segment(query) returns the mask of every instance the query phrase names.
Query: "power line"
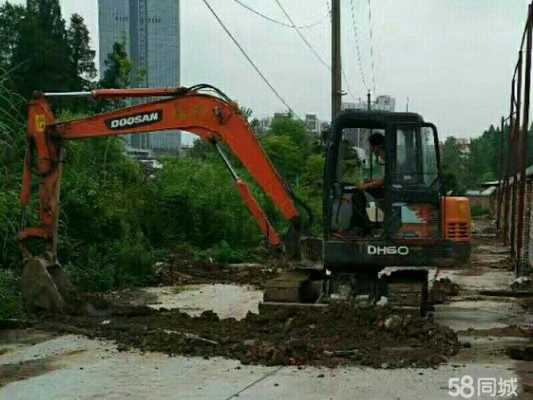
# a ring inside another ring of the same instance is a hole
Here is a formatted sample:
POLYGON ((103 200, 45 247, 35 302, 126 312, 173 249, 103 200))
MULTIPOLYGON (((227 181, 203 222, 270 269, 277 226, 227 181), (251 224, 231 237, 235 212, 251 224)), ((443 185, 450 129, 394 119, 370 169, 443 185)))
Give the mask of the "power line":
POLYGON ((292 108, 288 103, 273 86, 260 69, 250 57, 234 36, 229 30, 208 2, 207 0, 202 0, 206 6, 210 11, 223 29, 240 51, 253 68, 273 93, 281 102, 293 115, 297 116, 297 115, 292 108))
POLYGON ((299 28, 296 25, 291 17, 285 9, 279 0, 275 0, 275 1, 286 17, 294 28, 297 33, 305 44, 314 55, 317 59, 322 64, 327 68, 331 68, 327 62, 322 58, 318 52, 310 43, 306 38, 301 32, 299 28))
POLYGON ((371 0, 368 0, 368 10, 369 26, 370 48, 370 53, 372 69, 373 86, 374 94, 376 91, 375 68, 374 48, 373 43, 373 36, 372 19, 371 0))
MULTIPOLYGON (((281 3, 280 0, 275 0, 275 1, 281 10, 297 33, 304 43, 312 53, 323 66, 329 70, 331 70, 331 66, 322 58, 318 52, 314 47, 307 39, 296 25, 291 17, 281 3)), ((347 90, 351 97, 355 99, 352 92, 345 73, 343 69, 343 77, 346 82, 347 86, 347 90)), ((329 9, 329 3, 328 6, 329 9)))
POLYGON ((347 87, 347 91, 350 96, 355 103, 355 99, 356 100, 353 94, 353 92, 347 76, 344 67, 343 69, 341 65, 341 72, 347 87))
POLYGON ((367 84, 366 78, 362 63, 361 50, 360 51, 359 37, 357 28, 355 8, 353 0, 350 0, 351 6, 351 12, 354 37, 356 52, 356 56, 362 81, 364 86, 368 92, 369 88, 367 84))
POLYGON ((325 19, 329 16, 329 10, 327 15, 316 22, 304 25, 297 26, 297 27, 278 20, 267 15, 261 12, 256 10, 248 5, 239 0, 234 0, 235 3, 246 9, 252 13, 268 21, 276 24, 282 26, 293 29, 295 28, 300 29, 308 29, 323 24, 325 19))

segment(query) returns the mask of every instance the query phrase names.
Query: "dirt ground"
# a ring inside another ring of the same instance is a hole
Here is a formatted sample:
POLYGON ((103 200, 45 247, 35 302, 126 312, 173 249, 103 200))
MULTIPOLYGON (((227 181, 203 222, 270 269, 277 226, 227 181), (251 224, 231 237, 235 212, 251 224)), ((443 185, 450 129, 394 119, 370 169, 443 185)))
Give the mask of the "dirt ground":
POLYGON ((287 268, 285 260, 268 257, 263 263, 223 264, 208 260, 198 260, 192 253, 185 251, 173 255, 168 261, 156 264, 156 270, 160 284, 167 285, 198 284, 207 283, 212 284, 219 283, 223 284, 227 283, 244 284, 251 285, 262 288, 266 282, 276 276, 281 271, 287 268))
POLYGON ((355 310, 348 306, 337 305, 313 310, 288 310, 270 311, 259 315, 250 313, 243 320, 228 319, 220 320, 216 314, 208 311, 195 318, 176 310, 155 310, 140 307, 128 310, 128 315, 121 313, 99 318, 67 317, 42 324, 41 328, 115 340, 123 350, 134 348, 144 351, 156 351, 174 355, 200 356, 204 357, 221 356, 240 360, 244 364, 283 365, 317 365, 333 367, 339 365, 362 365, 376 368, 431 367, 447 361, 448 357, 457 353, 460 347, 456 334, 452 330, 411 314, 399 314, 389 309, 368 308, 355 310))
POLYGON ((477 380, 489 377, 519 380, 521 399, 531 398, 533 387, 533 351, 531 345, 533 318, 533 303, 530 298, 506 297, 513 275, 508 252, 493 238, 486 235, 476 239, 471 264, 441 270, 436 274, 432 292, 435 310, 425 319, 386 308, 349 308, 343 305, 307 310, 271 311, 259 315, 245 312, 258 306, 242 308, 243 298, 252 306, 258 302, 264 282, 278 273, 278 267, 255 265, 223 266, 209 262, 201 263, 186 261, 161 266, 163 287, 131 290, 99 297, 98 312, 92 317, 73 316, 58 318, 44 317, 30 328, 18 327, 19 332, 43 331, 50 337, 40 344, 28 343, 20 335, 16 345, 4 344, 0 334, 0 374, 5 376, 1 392, 11 398, 25 398, 28 392, 39 393, 43 383, 50 391, 49 399, 77 393, 87 393, 85 397, 114 395, 120 397, 134 386, 139 398, 149 394, 155 398, 173 398, 158 392, 162 386, 161 376, 165 373, 164 387, 171 393, 201 393, 199 398, 212 399, 238 394, 240 398, 271 398, 278 389, 288 398, 307 393, 306 398, 352 398, 356 386, 361 398, 431 398, 440 399, 449 398, 447 390, 450 378, 468 375, 477 380), (225 303, 223 315, 236 317, 221 319, 211 310, 217 310, 216 303, 225 303), (57 386, 56 374, 67 376, 66 386, 57 386), (149 380, 139 383, 140 372, 149 380), (247 286, 252 285, 253 295, 248 296, 247 286), (348 385, 351 395, 342 386, 348 385))
MULTIPOLYGON (((81 334, 94 338, 103 338, 115 341, 121 350, 134 349, 177 355, 209 357, 218 356, 239 360, 244 364, 281 365, 310 365, 334 367, 340 365, 357 365, 377 368, 436 367, 458 352, 461 346, 454 330, 412 313, 402 313, 386 307, 360 308, 344 305, 306 309, 265 310, 259 315, 250 312, 243 320, 221 319, 210 310, 195 318, 178 309, 153 309, 144 305, 154 301, 138 290, 129 290, 101 296, 89 296, 90 302, 98 308, 92 316, 48 317, 36 326, 51 331, 81 334)), ((265 265, 223 265, 205 261, 195 261, 181 255, 173 258, 170 262, 158 265, 162 284, 173 284, 177 291, 192 284, 206 283, 210 284, 229 283, 259 287, 283 270, 282 263, 265 265)), ((446 277, 435 282, 432 293, 435 303, 443 303, 459 293, 459 287, 446 277)))

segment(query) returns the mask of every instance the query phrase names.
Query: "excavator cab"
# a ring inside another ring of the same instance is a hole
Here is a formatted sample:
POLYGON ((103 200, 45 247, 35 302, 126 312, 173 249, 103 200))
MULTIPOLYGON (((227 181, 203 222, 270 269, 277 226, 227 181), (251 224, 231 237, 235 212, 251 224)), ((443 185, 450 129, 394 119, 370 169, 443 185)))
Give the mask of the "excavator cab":
POLYGON ((383 299, 392 306, 413 308, 423 313, 428 310, 428 276, 431 269, 466 262, 470 254, 470 208, 467 198, 445 196, 441 181, 438 132, 433 124, 425 122, 420 115, 411 113, 344 111, 334 120, 326 142, 326 157, 323 204, 324 226, 320 260, 321 274, 305 266, 306 274, 289 274, 268 285, 264 300, 277 306, 281 303, 305 302, 315 288, 315 302, 339 299, 358 302, 362 297, 372 304, 383 299))
POLYGON ((427 298, 428 267, 436 267, 465 262, 470 255, 470 211, 467 198, 445 197, 441 180, 438 131, 433 124, 425 122, 419 114, 410 113, 346 111, 338 115, 333 124, 327 142, 323 205, 324 213, 323 268, 329 272, 329 295, 348 294, 354 296, 363 294, 377 300, 383 296, 401 299, 405 306, 423 304, 427 298), (400 294, 393 291, 400 288, 400 294))
POLYGON ((373 265, 383 267, 393 265, 420 266, 448 264, 468 258, 470 249, 470 218, 468 202, 465 198, 445 197, 441 180, 438 131, 433 124, 425 122, 420 115, 411 113, 373 112, 347 111, 339 115, 334 122, 327 144, 324 199, 324 246, 326 267, 332 269, 352 269, 362 265, 373 265), (371 142, 381 137, 381 148, 377 149, 371 142))
POLYGON ((370 239, 419 239, 438 238, 439 233, 441 186, 439 168, 438 136, 435 126, 424 122, 420 116, 413 114, 348 112, 340 116, 336 123, 328 145, 328 158, 326 175, 327 185, 325 204, 327 219, 326 236, 347 240, 370 239))

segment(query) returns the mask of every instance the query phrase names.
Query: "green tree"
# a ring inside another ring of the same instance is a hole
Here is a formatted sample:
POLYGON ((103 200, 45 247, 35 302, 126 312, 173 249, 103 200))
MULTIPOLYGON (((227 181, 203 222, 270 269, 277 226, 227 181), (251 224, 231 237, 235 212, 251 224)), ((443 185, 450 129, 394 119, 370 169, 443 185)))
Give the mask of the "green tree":
POLYGON ((67 34, 67 38, 70 51, 70 60, 72 65, 73 79, 73 90, 86 90, 91 88, 92 84, 92 80, 96 77, 97 73, 94 61, 96 52, 90 46, 90 37, 89 32, 83 18, 78 14, 71 15, 70 25, 67 34))
POLYGON ((130 87, 133 81, 132 77, 133 65, 128 56, 124 42, 116 42, 113 46, 112 52, 108 54, 106 60, 104 61, 105 69, 103 76, 100 82, 100 86, 104 88, 125 88, 130 87))
POLYGON ((8 2, 7 2, 0 6, 0 68, 4 71, 8 70, 11 66, 11 62, 16 43, 19 39, 19 35, 20 25, 23 19, 25 10, 23 6, 14 5, 8 2))
POLYGON ((272 121, 269 132, 269 134, 280 136, 287 136, 292 142, 300 147, 302 151, 306 152, 309 150, 310 140, 310 134, 306 131, 304 121, 297 120, 289 116, 287 117, 275 117, 272 121))
POLYGON ((11 63, 13 68, 16 68, 17 72, 14 78, 15 87, 19 93, 28 98, 34 90, 52 91, 69 90, 71 86, 72 68, 70 63, 64 61, 70 59, 70 54, 65 23, 61 15, 61 11, 58 0, 28 0, 24 17, 21 23, 14 47, 11 63))
POLYGON ((451 191, 455 194, 462 193, 466 188, 460 183, 464 183, 466 174, 467 164, 467 155, 463 154, 458 143, 456 138, 452 136, 446 138, 446 140, 441 148, 441 159, 443 183, 446 192, 451 191))

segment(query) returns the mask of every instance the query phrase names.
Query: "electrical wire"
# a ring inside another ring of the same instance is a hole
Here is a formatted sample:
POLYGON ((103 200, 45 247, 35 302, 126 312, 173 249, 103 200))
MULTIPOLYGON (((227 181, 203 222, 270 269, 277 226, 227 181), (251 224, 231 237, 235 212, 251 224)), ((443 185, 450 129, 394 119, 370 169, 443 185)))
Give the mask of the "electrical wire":
POLYGON ((369 90, 367 83, 364 69, 363 69, 361 53, 359 41, 359 37, 357 28, 355 7, 354 4, 354 0, 350 0, 351 6, 352 26, 353 24, 354 39, 356 52, 356 56, 361 77, 362 82, 367 91, 369 90))
POLYGON ((372 69, 373 86, 373 90, 375 94, 376 93, 376 89, 375 68, 374 47, 373 42, 373 38, 372 17, 372 13, 371 0, 368 0, 368 9, 369 27, 370 49, 370 53, 372 69))
MULTIPOLYGON (((283 6, 279 0, 275 0, 278 6, 286 17, 306 46, 324 67, 331 71, 331 66, 323 59, 315 48, 307 39, 296 25, 292 18, 283 6)), ((347 90, 351 97, 355 100, 345 73, 342 69, 344 79, 347 85, 347 90)), ((329 9, 329 3, 328 6, 329 9)))
POLYGON ((229 37, 237 47, 249 63, 261 78, 265 84, 269 87, 272 92, 280 101, 292 114, 296 116, 296 114, 293 109, 269 81, 261 70, 257 65, 251 58, 235 37, 229 30, 213 8, 211 6, 207 0, 202 0, 206 6, 229 37))
POLYGON ((325 20, 329 17, 329 11, 326 16, 315 22, 310 24, 302 25, 296 27, 290 24, 280 21, 254 9, 246 4, 239 0, 234 0, 235 3, 246 9, 252 13, 268 21, 276 24, 282 26, 293 29, 295 28, 300 29, 308 29, 323 24, 325 20))
POLYGON ((355 102, 356 100, 353 94, 353 92, 350 84, 346 73, 344 67, 343 69, 341 65, 341 69, 342 75, 347 87, 346 89, 352 100, 355 102))
POLYGON ((331 69, 330 65, 323 59, 315 48, 311 44, 296 25, 291 17, 285 9, 279 0, 275 0, 275 1, 279 7, 291 24, 291 25, 295 30, 304 43, 317 59, 320 63, 326 67, 326 68, 331 69))

